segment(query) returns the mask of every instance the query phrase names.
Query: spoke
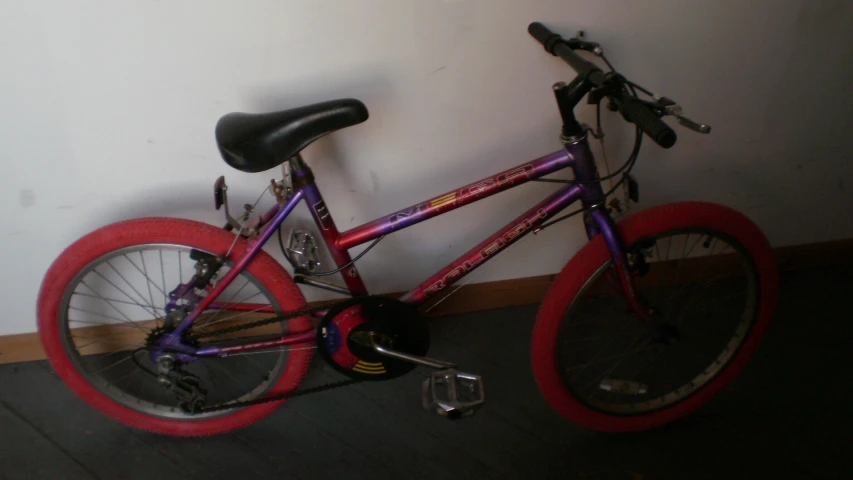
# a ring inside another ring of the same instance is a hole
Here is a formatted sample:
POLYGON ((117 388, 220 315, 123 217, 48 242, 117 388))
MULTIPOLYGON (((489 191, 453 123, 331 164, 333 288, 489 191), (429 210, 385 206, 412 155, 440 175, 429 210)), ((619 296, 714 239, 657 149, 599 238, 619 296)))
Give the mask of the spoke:
MULTIPOLYGON (((91 315, 99 316, 107 319, 114 320, 120 324, 128 323, 133 324, 133 321, 129 320, 123 320, 119 318, 96 312, 91 311, 77 307, 69 306, 69 310, 74 310, 82 312, 91 315)), ((90 323, 98 325, 115 325, 112 323, 107 323, 89 322, 78 320, 73 320, 81 323, 90 323)), ((143 327, 139 326, 140 330, 143 327)))
POLYGON ((733 248, 731 245, 726 242, 723 242, 724 247, 714 255, 721 255, 728 249, 733 248))
MULTIPOLYGON (((583 366, 583 369, 575 374, 571 379, 573 381, 580 376, 587 367, 592 364, 597 363, 596 360, 606 349, 613 341, 616 336, 620 336, 624 333, 625 329, 630 322, 625 321, 619 331, 616 335, 611 337, 605 344, 593 357, 593 360, 583 366)), ((566 371, 574 370, 577 366, 573 368, 566 371)))
MULTIPOLYGON (((113 266, 110 260, 106 260, 106 264, 130 287, 132 291, 138 295, 142 302, 145 302, 144 296, 113 266)), ((152 305, 147 305, 147 308, 151 308, 151 312, 156 318, 156 311, 152 305)), ((137 301, 125 292, 123 290, 122 293, 130 299, 135 302, 137 301)))
POLYGON ((662 354, 667 348, 661 348, 656 352, 652 355, 651 359, 636 372, 627 379, 627 381, 633 381, 638 378, 640 374, 653 364, 662 354))
POLYGON ((579 339, 575 339, 562 342, 564 344, 575 343, 586 342, 596 340, 600 340, 612 337, 609 335, 604 335, 606 336, 588 337, 579 339))
MULTIPOLYGON (((71 295, 77 295, 104 300, 110 302, 138 306, 144 308, 148 308, 149 306, 133 302, 129 302, 129 301, 110 298, 102 297, 85 293, 75 291, 71 295)), ((158 310, 164 310, 163 308, 157 307, 152 307, 158 310)))
POLYGON ((117 384, 122 380, 129 377, 139 370, 138 369, 134 369, 111 382, 107 381, 108 386, 109 385, 118 386, 117 384))
MULTIPOLYGON (((251 294, 237 301, 230 303, 225 304, 221 310, 220 308, 220 312, 224 311, 228 311, 227 307, 230 305, 233 305, 245 303, 249 300, 259 295, 263 295, 263 292, 259 291, 256 292, 251 294)), ((264 307, 268 306, 270 305, 264 305, 266 306, 264 307)))
MULTIPOLYGON (((128 323, 135 326, 141 330, 145 331, 142 327, 138 325, 120 310, 114 306, 114 305, 98 295, 100 299, 105 301, 107 305, 108 305, 120 314, 126 320, 123 320, 103 314, 82 309, 78 307, 69 306, 69 309, 77 310, 82 312, 107 318, 123 323, 128 323)), ((81 283, 92 290, 82 279, 81 283)))
MULTIPOLYGON (((711 261, 714 257, 709 254, 705 261, 701 271, 698 279, 694 283, 690 290, 691 294, 695 291, 696 285, 700 284, 706 273, 708 268, 711 263, 711 261)), ((714 239, 711 245, 710 250, 712 253, 716 242, 719 239, 715 238, 714 239)), ((680 294, 680 288, 679 291, 680 294)))
MULTIPOLYGON (((635 336, 633 336, 633 339, 627 349, 626 348, 627 352, 631 352, 634 348, 638 341, 640 341, 646 334, 646 330, 642 330, 635 336)), ((630 355, 627 353, 622 356, 622 360, 621 360, 598 377, 598 380, 593 380, 593 382, 599 382, 600 384, 600 379, 605 377, 614 371, 615 368, 622 363, 626 357, 630 355)), ((592 384, 592 382, 583 385, 581 389, 585 388, 592 384)), ((651 342, 649 340, 644 346, 651 342)))
MULTIPOLYGON (((705 261, 701 271, 699 277, 690 289, 689 292, 687 301, 685 302, 685 306, 680 317, 682 321, 689 307, 692 303, 696 290, 697 286, 700 285, 714 256, 709 255, 705 261)), ((713 253, 714 244, 713 242, 709 250, 713 253)), ((714 242, 718 241, 714 237, 714 242)), ((680 293, 681 289, 680 290, 676 293, 680 293)), ((714 282, 712 280, 709 284, 714 282)))
POLYGON ((621 357, 634 354, 644 350, 648 348, 646 345, 631 351, 614 355, 599 359, 594 360, 581 365, 576 366, 566 370, 567 372, 575 370, 579 368, 585 368, 592 364, 599 363, 621 357))
MULTIPOLYGON (((600 384, 601 380, 606 378, 614 372, 621 365, 625 362, 625 360, 634 355, 625 355, 596 380, 593 382, 600 384)), ((595 395, 602 391, 600 388, 596 388, 588 398, 589 401, 591 401, 595 395)), ((652 343, 652 340, 648 340, 647 342, 642 345, 639 349, 640 352, 648 346, 648 345, 652 343)), ((640 336, 632 343, 631 348, 642 336, 640 336)))
POLYGON ((673 300, 681 290, 678 286, 678 282, 680 278, 681 271, 683 267, 685 260, 692 252, 695 247, 702 239, 702 235, 700 234, 697 242, 693 244, 689 251, 688 250, 685 256, 684 252, 686 251, 689 244, 689 239, 692 234, 688 234, 688 236, 685 240, 684 248, 682 250, 682 255, 678 262, 678 268, 673 286, 675 292, 666 300, 665 305, 671 308, 673 300))
MULTIPOLYGON (((104 372, 109 369, 126 361, 131 359, 131 358, 130 354, 129 356, 123 358, 105 367, 99 369, 94 373, 100 373, 104 372)), ((112 352, 115 353, 117 352, 112 352)))
POLYGON ((98 340, 94 340, 81 346, 75 347, 78 351, 78 352, 87 347, 94 344, 98 343, 102 343, 124 347, 137 347, 142 344, 138 342, 136 343, 130 343, 105 340, 100 339, 98 340))
MULTIPOLYGON (((695 286, 691 291, 691 295, 685 305, 684 309, 682 309, 682 313, 678 316, 679 320, 678 325, 680 325, 686 315, 688 309, 692 304, 693 300, 693 296, 692 292, 695 290, 695 286)), ((707 286, 708 286, 720 280, 728 277, 730 273, 725 273, 714 277, 713 277, 706 283, 706 287, 705 291, 707 292, 707 286)), ((698 298, 702 298, 701 294, 698 298)), ((732 297, 726 297, 727 299, 732 297)))
MULTIPOLYGON (((225 310, 228 305, 232 305, 231 301, 250 283, 249 279, 245 279, 245 283, 224 302, 223 308, 218 311, 214 315, 211 319, 211 321, 215 320, 221 312, 225 310)), ((242 303, 240 302, 234 302, 237 303, 242 303)))
MULTIPOLYGON (((152 305, 155 305, 151 289, 151 285, 154 283, 150 279, 147 273, 147 269, 142 251, 140 249, 139 254, 140 258, 143 268, 143 274, 145 277, 150 300, 152 305)), ((155 285, 156 288, 156 284, 155 285)))
MULTIPOLYGON (((232 375, 228 373, 226 369, 214 361, 211 365, 215 366, 227 376, 231 379, 236 381, 232 375)), ((237 400, 242 397, 235 395, 233 390, 225 385, 225 390, 226 390, 229 397, 231 397, 231 400, 237 400)), ((208 367, 208 372, 210 373, 212 380, 214 377, 213 373, 208 367)), ((216 382, 222 386, 223 382, 216 382)), ((226 385, 229 382, 224 382, 226 385)), ((204 366, 207 368, 207 365, 204 366)))
MULTIPOLYGON (((119 319, 115 319, 121 323, 116 324, 112 323, 94 322, 90 321, 80 320, 69 319, 68 322, 79 323, 85 324, 102 326, 113 325, 120 325, 126 323, 126 322, 119 319)), ((81 310, 75 307, 69 307, 69 309, 81 310)), ((93 312, 91 314, 100 315, 93 312)), ((85 312, 88 313, 90 312, 85 312)), ((113 317, 108 317, 111 318, 113 317)))
POLYGON ((207 322, 203 324, 198 325, 198 328, 205 329, 211 326, 225 321, 230 320, 244 316, 268 308, 268 305, 263 305, 253 310, 244 312, 231 316, 219 319, 219 320, 207 322))
POLYGON ((227 369, 221 365, 217 363, 213 363, 218 368, 230 379, 236 384, 234 385, 239 385, 240 381, 230 373, 229 373, 227 369))
MULTIPOLYGON (((149 328, 147 329, 141 325, 126 317, 126 321, 119 318, 109 316, 102 313, 94 312, 77 307, 68 307, 69 310, 76 310, 79 312, 87 313, 90 315, 95 315, 99 317, 109 318, 111 320, 119 321, 118 325, 131 325, 137 328, 146 334, 152 330, 149 328)), ((110 323, 95 323, 95 325, 114 325, 116 324, 110 323)), ((92 322, 86 322, 82 320, 74 320, 75 322, 84 323, 94 323, 92 322)))
MULTIPOLYGON (((111 285, 130 300, 135 302, 136 300, 125 292, 111 281, 99 272, 93 268, 92 272, 111 285)), ((111 303, 107 302, 115 309, 120 312, 124 316, 126 316, 111 303)), ((97 292, 87 284, 84 284, 94 292, 97 292)), ((105 298, 99 295, 102 300, 107 301, 105 298)), ((153 315, 156 316, 156 313, 153 315)))
POLYGON ((125 255, 123 255, 146 279, 151 305, 154 306, 153 292, 151 290, 152 285, 159 291, 165 295, 167 294, 148 276, 147 269, 142 251, 138 251, 141 259, 142 266, 141 270, 130 258, 125 255))
MULTIPOLYGON (((662 261, 665 265, 669 260, 669 253, 672 242, 672 235, 666 238, 668 241, 664 260, 662 261)), ((657 291, 661 291, 664 286, 664 281, 668 276, 661 272, 661 277, 657 287, 657 291)), ((657 247, 658 242, 656 242, 657 247)))
MULTIPOLYGON (((597 337, 591 337, 577 341, 563 341, 562 344, 576 343, 609 338, 614 339, 612 338, 628 336, 632 332, 620 332, 616 334, 611 334, 603 336, 597 337)), ((560 350, 566 354, 571 354, 583 351, 588 349, 588 347, 581 347, 579 348, 575 348, 571 350, 560 350)))
POLYGON ((71 336, 72 339, 79 339, 94 340, 99 341, 99 340, 125 334, 134 329, 130 328, 126 328, 124 329, 107 335, 95 337, 83 335, 75 335, 72 331, 71 336))
POLYGON ((168 294, 166 293, 167 287, 165 279, 165 274, 164 269, 165 271, 162 254, 162 249, 158 251, 160 261, 161 273, 161 278, 163 286, 162 290, 164 297, 164 306, 169 304, 168 294))
POLYGON ((265 368, 259 363, 250 355, 238 357, 244 359, 257 366, 261 373, 261 379, 266 380, 270 379, 272 371, 265 368))
MULTIPOLYGON (((128 374, 126 378, 128 380, 121 389, 122 390, 126 392, 128 387, 130 386, 132 381, 133 381, 133 375, 140 372, 139 371, 138 369, 134 369, 128 374)), ((118 382, 117 380, 116 383, 118 382)))

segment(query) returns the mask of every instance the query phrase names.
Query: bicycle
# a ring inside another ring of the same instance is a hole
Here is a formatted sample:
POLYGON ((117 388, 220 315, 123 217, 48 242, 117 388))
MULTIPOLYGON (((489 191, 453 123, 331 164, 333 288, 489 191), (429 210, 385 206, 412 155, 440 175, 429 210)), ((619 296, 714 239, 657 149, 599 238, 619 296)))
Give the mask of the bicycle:
POLYGON ((428 358, 429 330, 416 308, 530 233, 580 213, 590 241, 563 267, 540 306, 532 336, 532 369, 539 388, 551 406, 569 420, 588 428, 616 432, 650 429, 682 417, 709 401, 745 367, 768 328, 777 297, 777 272, 769 244, 757 226, 737 211, 711 203, 685 202, 657 206, 614 221, 606 199, 622 186, 636 203, 637 185, 631 174, 644 134, 666 149, 676 144, 676 133, 660 118, 671 115, 696 132, 709 133, 710 127, 687 120, 673 101, 657 96, 616 72, 598 44, 579 37, 566 39, 535 22, 527 30, 550 54, 560 57, 578 73, 572 82, 553 85, 562 121, 562 149, 341 233, 299 152, 322 135, 366 121, 369 112, 359 100, 341 99, 268 114, 231 113, 219 119, 216 138, 225 163, 244 172, 261 172, 280 166, 284 174, 268 188, 278 201, 267 212, 253 217, 254 205, 235 218, 229 209, 224 176, 214 184, 215 207, 225 207, 226 228, 171 218, 145 218, 108 225, 77 240, 56 259, 43 280, 38 301, 39 336, 55 372, 76 393, 101 412, 132 427, 170 435, 210 435, 243 427, 273 412, 288 399, 354 383, 398 378, 420 365, 436 370, 424 381, 424 407, 453 419, 470 415, 485 403, 481 377, 458 371, 452 362, 428 358), (386 235, 537 179, 562 183, 558 190, 398 299, 369 295, 354 263, 386 235), (600 104, 635 124, 635 146, 627 162, 613 173, 599 175, 587 136, 600 133, 600 104), (334 270, 320 273, 315 236, 303 231, 292 232, 285 247, 281 223, 304 200, 335 264, 334 270), (315 350, 345 381, 299 390, 315 350), (329 305, 308 307, 297 283, 342 293, 352 297, 329 305), (599 127, 593 130, 575 119, 574 108, 585 97, 599 108, 599 127), (261 248, 276 234, 293 276, 261 248), (607 73, 575 51, 588 51, 608 64, 607 73), (544 179, 546 175, 568 168, 574 175, 573 180, 544 179), (323 281, 320 277, 340 272, 345 286, 323 281), (582 208, 556 218, 557 214, 579 200, 582 208), (348 249, 373 242, 353 260, 348 249), (619 179, 606 193, 602 181, 619 179))

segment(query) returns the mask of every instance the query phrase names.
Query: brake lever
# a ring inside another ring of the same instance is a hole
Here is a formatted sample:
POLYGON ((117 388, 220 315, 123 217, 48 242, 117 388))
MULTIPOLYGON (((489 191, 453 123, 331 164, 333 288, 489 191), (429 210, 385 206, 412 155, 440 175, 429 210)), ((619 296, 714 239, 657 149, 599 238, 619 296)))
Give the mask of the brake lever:
POLYGON ((682 116, 676 116, 678 123, 686 127, 699 133, 705 134, 709 134, 711 130, 711 126, 706 124, 700 124, 682 116))
POLYGON ((711 130, 711 126, 706 124, 700 124, 682 115, 682 108, 676 104, 664 107, 664 114, 674 116, 681 125, 698 133, 709 134, 711 130))
POLYGON ((565 40, 565 43, 574 50, 583 50, 600 57, 603 55, 603 50, 599 43, 585 40, 585 32, 580 30, 575 37, 565 40))

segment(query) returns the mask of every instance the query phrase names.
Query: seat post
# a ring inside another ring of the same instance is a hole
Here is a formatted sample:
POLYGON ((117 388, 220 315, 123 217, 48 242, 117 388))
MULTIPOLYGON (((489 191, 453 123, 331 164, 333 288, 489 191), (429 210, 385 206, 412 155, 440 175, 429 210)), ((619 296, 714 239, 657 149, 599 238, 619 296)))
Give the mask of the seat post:
POLYGON ((294 173, 304 169, 308 169, 308 168, 303 159, 300 152, 295 155, 288 160, 290 164, 291 169, 294 173))
POLYGON ((314 178, 313 173, 304 161, 300 153, 298 153, 288 160, 293 180, 292 180, 294 188, 297 190, 314 184, 314 178))

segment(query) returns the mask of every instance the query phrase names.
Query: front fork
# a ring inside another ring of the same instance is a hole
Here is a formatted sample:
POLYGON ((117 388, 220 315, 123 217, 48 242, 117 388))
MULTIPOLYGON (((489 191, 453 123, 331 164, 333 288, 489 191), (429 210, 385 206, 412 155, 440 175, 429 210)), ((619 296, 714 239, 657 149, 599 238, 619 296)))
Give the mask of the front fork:
POLYGON ((613 267, 605 273, 607 279, 613 289, 621 294, 636 315, 655 331, 655 340, 664 343, 672 343, 678 339, 679 333, 675 327, 667 323, 648 306, 642 302, 634 286, 632 269, 629 263, 626 250, 614 221, 602 207, 592 209, 585 217, 585 225, 588 237, 591 240, 598 235, 602 236, 611 255, 613 267))

